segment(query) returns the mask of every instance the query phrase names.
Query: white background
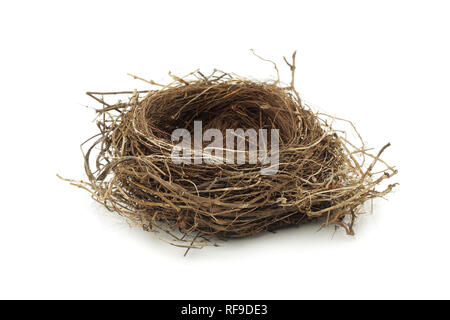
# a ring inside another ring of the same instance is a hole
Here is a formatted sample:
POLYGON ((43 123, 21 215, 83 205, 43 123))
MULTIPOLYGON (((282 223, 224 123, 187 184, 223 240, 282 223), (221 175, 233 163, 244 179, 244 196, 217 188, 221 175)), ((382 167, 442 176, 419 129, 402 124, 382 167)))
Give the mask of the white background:
POLYGON ((449 226, 450 222, 448 140, 450 65, 450 9, 447 1, 278 1, 2 1, 0 5, 0 60, 1 116, 0 298, 244 298, 248 299, 353 298, 450 298, 449 226), (304 99, 322 110, 354 121, 368 144, 377 148, 390 141, 393 146, 386 151, 385 158, 400 169, 394 180, 401 185, 387 200, 376 201, 374 213, 359 219, 354 238, 332 228, 319 231, 316 224, 225 243, 220 247, 191 251, 188 257, 183 257, 184 250, 167 245, 116 217, 91 200, 88 194, 57 179, 56 173, 71 178, 85 178, 79 144, 96 131, 93 108, 98 106, 83 94, 90 90, 146 89, 146 85, 125 75, 132 72, 148 79, 164 81, 169 70, 178 74, 198 68, 208 72, 215 67, 261 80, 273 78, 273 68, 250 54, 251 47, 259 54, 278 62, 284 79, 288 81, 289 73, 282 65, 282 57, 298 50, 297 88, 304 99))

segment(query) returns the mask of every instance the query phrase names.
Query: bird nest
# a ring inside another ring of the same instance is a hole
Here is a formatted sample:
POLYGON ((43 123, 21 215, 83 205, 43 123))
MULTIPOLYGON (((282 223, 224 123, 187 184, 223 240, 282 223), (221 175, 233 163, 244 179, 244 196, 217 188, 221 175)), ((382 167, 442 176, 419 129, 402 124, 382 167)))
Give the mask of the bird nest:
POLYGON ((352 235, 355 217, 361 212, 365 201, 388 194, 395 185, 382 182, 398 172, 379 157, 389 144, 375 154, 370 154, 360 138, 358 146, 348 140, 345 134, 332 128, 330 123, 338 119, 314 112, 302 102, 294 86, 295 52, 290 63, 285 59, 292 73, 291 83, 283 85, 279 80, 267 82, 255 81, 217 70, 207 76, 198 70, 183 77, 172 76, 173 82, 163 85, 137 77, 156 88, 148 91, 99 93, 87 93, 103 105, 97 112, 99 133, 86 142, 89 146, 84 151, 85 169, 89 181, 70 181, 77 186, 89 191, 93 198, 109 209, 125 217, 173 245, 191 248, 199 248, 217 243, 214 239, 238 238, 305 223, 312 220, 319 221, 323 226, 337 225, 352 235), (129 94, 127 102, 107 103, 104 97, 119 94, 129 94), (220 145, 220 134, 234 145, 220 145), (383 167, 375 172, 375 164, 383 167), (177 129, 183 134, 176 136, 177 129))

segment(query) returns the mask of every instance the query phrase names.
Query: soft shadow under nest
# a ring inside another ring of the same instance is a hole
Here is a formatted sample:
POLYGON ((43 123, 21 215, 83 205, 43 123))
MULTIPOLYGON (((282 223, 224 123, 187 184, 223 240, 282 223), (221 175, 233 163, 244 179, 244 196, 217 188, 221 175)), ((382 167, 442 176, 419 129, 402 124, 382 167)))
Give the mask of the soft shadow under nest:
POLYGON ((362 206, 367 200, 382 196, 391 191, 395 184, 377 188, 384 180, 396 174, 396 170, 379 158, 387 145, 374 155, 370 154, 360 138, 359 147, 347 140, 346 135, 331 128, 328 122, 340 119, 313 112, 302 103, 294 86, 295 54, 292 63, 288 63, 292 73, 291 84, 283 86, 280 81, 264 82, 251 81, 236 75, 215 70, 212 75, 206 76, 198 70, 184 77, 171 76, 175 80, 166 86, 150 81, 146 82, 160 87, 156 90, 134 92, 128 102, 107 103, 103 97, 108 94, 127 94, 127 92, 101 93, 88 93, 104 106, 97 110, 99 134, 87 141, 92 143, 85 153, 85 168, 89 182, 69 180, 74 184, 91 192, 93 198, 111 210, 122 215, 174 245, 190 248, 200 248, 214 243, 211 239, 220 239, 242 237, 317 220, 325 226, 333 224, 344 228, 348 234, 353 234, 354 217, 362 211, 362 206), (203 129, 254 128, 279 129, 279 171, 273 175, 260 175, 261 164, 174 164, 171 158, 173 144, 171 134, 174 129, 185 128, 192 130, 194 120, 203 120, 203 129), (384 167, 375 172, 374 168, 377 163, 384 167))

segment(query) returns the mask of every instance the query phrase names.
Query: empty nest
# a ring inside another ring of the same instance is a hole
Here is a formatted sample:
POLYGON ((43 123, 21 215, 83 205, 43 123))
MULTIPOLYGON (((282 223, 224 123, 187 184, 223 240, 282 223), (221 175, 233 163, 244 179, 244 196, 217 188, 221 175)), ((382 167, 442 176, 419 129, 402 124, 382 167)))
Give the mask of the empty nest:
POLYGON ((315 113, 303 103, 294 87, 295 52, 291 62, 286 61, 293 75, 290 84, 282 84, 279 79, 267 82, 251 80, 217 70, 207 76, 198 70, 183 77, 172 76, 173 82, 164 85, 132 76, 145 81, 155 89, 146 91, 98 93, 87 93, 103 105, 97 112, 99 133, 84 143, 90 145, 84 150, 85 170, 89 181, 69 181, 73 184, 89 191, 95 200, 173 245, 189 248, 199 248, 216 243, 210 240, 244 237, 316 220, 324 226, 335 225, 343 228, 349 234, 353 234, 354 217, 363 212, 363 204, 368 200, 388 194, 396 184, 381 183, 396 174, 396 170, 379 157, 389 144, 375 154, 369 153, 361 138, 358 145, 347 140, 346 134, 333 129, 329 123, 340 120, 320 113, 315 113), (216 128, 222 131, 231 128, 279 129, 279 166, 276 174, 261 175, 262 163, 252 164, 203 163, 175 164, 171 157, 174 146, 171 136, 174 129, 185 128, 192 132, 195 120, 202 120, 204 130, 216 128), (127 102, 107 103, 103 97, 128 93, 127 102), (383 167, 375 172, 375 164, 383 167))

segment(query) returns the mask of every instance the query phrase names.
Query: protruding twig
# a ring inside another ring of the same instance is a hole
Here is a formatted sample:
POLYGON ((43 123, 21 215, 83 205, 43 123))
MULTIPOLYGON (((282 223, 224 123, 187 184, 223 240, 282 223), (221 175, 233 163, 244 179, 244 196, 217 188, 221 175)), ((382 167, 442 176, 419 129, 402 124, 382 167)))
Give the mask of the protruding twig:
POLYGON ((300 106, 301 106, 301 99, 299 94, 296 90, 295 87, 295 79, 296 61, 295 63, 296 55, 297 51, 293 51, 295 52, 292 55, 292 63, 289 63, 286 58, 287 57, 283 57, 283 58, 286 63, 290 68, 291 72, 291 83, 290 87, 291 89, 294 93, 297 99, 300 106))
POLYGON ((266 59, 262 57, 255 53, 254 49, 250 49, 250 50, 255 56, 264 61, 269 62, 273 64, 274 68, 276 71, 277 76, 277 80, 276 80, 275 84, 278 84, 280 81, 280 76, 278 68, 275 62, 271 61, 273 60, 266 59))

